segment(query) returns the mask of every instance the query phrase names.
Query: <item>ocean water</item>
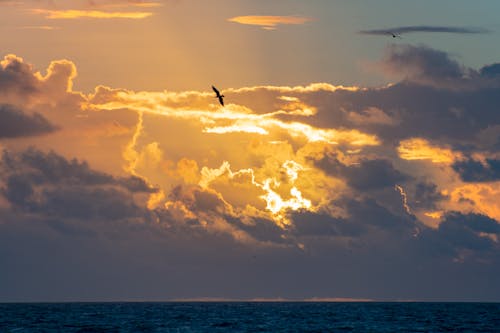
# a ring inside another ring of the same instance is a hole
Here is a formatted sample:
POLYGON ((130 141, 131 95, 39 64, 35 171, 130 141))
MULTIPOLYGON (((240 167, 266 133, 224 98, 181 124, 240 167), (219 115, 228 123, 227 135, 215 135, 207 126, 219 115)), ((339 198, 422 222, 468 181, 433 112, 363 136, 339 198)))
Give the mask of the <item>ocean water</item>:
POLYGON ((175 302, 173 303, 66 303, 0 304, 0 332, 170 332, 174 333, 191 332, 500 332, 500 303, 325 303, 313 302, 309 303, 297 302, 239 302, 191 303, 175 302))

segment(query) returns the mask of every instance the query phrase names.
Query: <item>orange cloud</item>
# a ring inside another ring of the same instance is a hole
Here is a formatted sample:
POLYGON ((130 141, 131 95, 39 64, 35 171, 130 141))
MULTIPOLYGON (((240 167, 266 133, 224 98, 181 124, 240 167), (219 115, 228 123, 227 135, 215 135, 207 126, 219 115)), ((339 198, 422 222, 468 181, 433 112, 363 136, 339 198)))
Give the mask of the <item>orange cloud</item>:
POLYGON ((274 117, 284 113, 307 117, 314 115, 316 111, 312 108, 298 101, 294 101, 292 110, 282 110, 258 115, 248 108, 233 104, 227 105, 223 112, 214 112, 210 110, 177 108, 166 105, 165 101, 171 99, 170 93, 141 92, 125 91, 112 91, 102 86, 96 95, 90 96, 88 107, 99 110, 130 109, 140 112, 162 115, 162 116, 199 122, 204 126, 203 133, 223 134, 234 133, 248 133, 266 135, 283 133, 299 140, 305 140, 309 142, 325 142, 331 144, 346 144, 354 146, 376 146, 381 143, 377 136, 365 133, 355 129, 339 129, 319 128, 300 122, 287 122, 274 117))
POLYGON ((107 19, 114 19, 118 18, 129 19, 143 19, 149 17, 154 14, 150 12, 108 12, 96 10, 57 10, 37 9, 33 9, 33 12, 37 14, 45 15, 45 18, 50 19, 79 19, 84 18, 107 19))
POLYGON ((164 5, 158 2, 150 2, 130 1, 126 1, 128 2, 108 3, 100 4, 92 3, 93 6, 103 8, 130 7, 134 7, 149 8, 160 7, 164 5))
POLYGON ((450 164, 454 162, 458 157, 459 159, 461 155, 452 151, 452 150, 447 148, 443 148, 433 145, 428 141, 424 139, 420 138, 413 138, 401 141, 397 149, 399 154, 400 158, 407 160, 429 160, 434 163, 439 163, 450 164))
POLYGON ((263 194, 258 197, 266 203, 265 207, 270 214, 270 217, 281 227, 285 227, 290 223, 286 215, 288 211, 309 210, 315 211, 317 208, 313 206, 312 201, 304 197, 301 191, 296 185, 300 172, 306 170, 302 165, 292 160, 287 160, 279 166, 279 171, 287 175, 286 179, 280 181, 274 177, 268 177, 259 182, 256 176, 256 171, 252 169, 243 169, 233 172, 229 163, 225 160, 219 168, 212 169, 204 166, 201 171, 201 178, 199 185, 203 188, 207 189, 211 183, 216 181, 223 176, 230 180, 241 178, 248 179, 251 185, 259 189, 263 194))
POLYGON ((305 23, 311 21, 311 19, 306 17, 292 16, 253 16, 239 16, 228 19, 231 22, 235 22, 240 24, 261 26, 262 28, 267 30, 271 30, 275 29, 277 25, 300 25, 305 23))
POLYGON ((491 183, 480 183, 466 184, 453 189, 450 194, 452 204, 454 204, 456 210, 463 211, 472 211, 486 215, 494 219, 500 220, 500 204, 498 199, 500 196, 500 182, 493 182, 491 183))

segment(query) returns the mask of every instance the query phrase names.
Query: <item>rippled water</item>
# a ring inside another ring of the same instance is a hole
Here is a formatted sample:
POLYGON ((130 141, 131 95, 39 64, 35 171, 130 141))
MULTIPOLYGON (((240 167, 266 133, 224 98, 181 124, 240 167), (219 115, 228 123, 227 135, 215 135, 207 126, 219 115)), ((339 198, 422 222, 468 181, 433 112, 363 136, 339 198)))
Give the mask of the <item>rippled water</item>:
POLYGON ((442 332, 446 331, 475 332, 500 332, 500 303, 306 303, 280 302, 274 303, 242 302, 240 303, 85 303, 19 304, 0 304, 0 332, 180 332, 422 332, 442 332))

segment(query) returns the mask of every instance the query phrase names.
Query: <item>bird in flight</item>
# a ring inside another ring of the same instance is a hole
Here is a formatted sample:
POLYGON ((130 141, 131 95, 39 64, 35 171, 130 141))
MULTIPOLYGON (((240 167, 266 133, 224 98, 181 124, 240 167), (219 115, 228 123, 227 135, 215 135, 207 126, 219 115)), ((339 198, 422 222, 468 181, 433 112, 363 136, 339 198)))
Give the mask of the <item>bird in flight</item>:
POLYGON ((401 35, 393 32, 390 32, 390 33, 393 39, 394 38, 402 38, 401 35))
POLYGON ((223 99, 225 96, 221 94, 217 88, 212 85, 212 88, 216 95, 215 98, 218 98, 219 101, 222 106, 224 106, 224 101, 223 99))

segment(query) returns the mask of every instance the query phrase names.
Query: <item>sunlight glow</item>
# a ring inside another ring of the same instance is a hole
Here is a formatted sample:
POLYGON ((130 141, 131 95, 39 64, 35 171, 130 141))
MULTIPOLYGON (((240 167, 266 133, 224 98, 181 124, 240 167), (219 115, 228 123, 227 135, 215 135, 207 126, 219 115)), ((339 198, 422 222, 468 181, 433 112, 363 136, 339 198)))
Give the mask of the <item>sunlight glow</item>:
POLYGON ((199 185, 204 188, 209 188, 210 183, 214 181, 220 176, 227 175, 230 180, 240 175, 246 174, 251 176, 251 184, 265 192, 260 198, 266 202, 266 209, 271 213, 273 218, 280 227, 286 227, 289 223, 286 217, 286 213, 291 210, 296 211, 301 209, 312 210, 312 202, 308 199, 304 198, 301 192, 295 185, 296 180, 298 179, 299 171, 304 170, 303 166, 293 160, 288 160, 281 165, 289 179, 287 182, 291 187, 287 194, 289 198, 285 198, 277 192, 282 189, 282 185, 275 177, 265 179, 261 182, 257 181, 253 169, 243 169, 233 172, 228 161, 224 161, 220 167, 216 169, 211 169, 204 166, 201 171, 201 178, 199 185))
POLYGON ((420 138, 414 138, 410 139, 401 141, 397 149, 399 155, 402 159, 409 160, 429 160, 434 163, 438 163, 449 164, 453 163, 456 159, 460 157, 459 153, 454 153, 451 149, 443 148, 433 145, 428 141, 424 139, 420 138))
POLYGON ((396 184, 395 186, 395 190, 398 191, 401 196, 402 200, 403 208, 405 209, 406 213, 411 215, 412 213, 410 208, 408 204, 408 200, 407 195, 403 187, 399 185, 396 184))
POLYGON ((180 119, 189 119, 199 122, 205 126, 202 132, 216 134, 239 133, 251 133, 263 135, 282 133, 298 139, 304 139, 310 142, 325 142, 331 144, 346 144, 356 146, 375 146, 381 143, 375 135, 367 134, 355 129, 343 129, 317 128, 308 124, 299 122, 286 122, 274 116, 285 114, 291 114, 307 117, 317 112, 302 103, 295 102, 296 107, 289 111, 285 110, 274 111, 269 113, 257 114, 246 108, 232 104, 225 107, 223 112, 216 112, 208 110, 175 108, 165 105, 165 100, 173 97, 162 93, 152 93, 124 91, 106 92, 110 95, 102 94, 105 100, 94 101, 95 96, 89 96, 88 107, 100 110, 108 110, 128 108, 141 112, 145 112, 180 119))

